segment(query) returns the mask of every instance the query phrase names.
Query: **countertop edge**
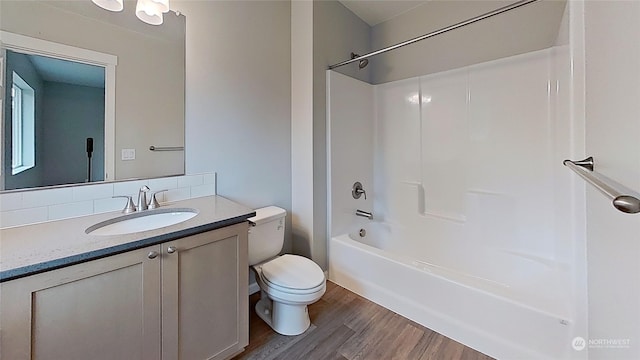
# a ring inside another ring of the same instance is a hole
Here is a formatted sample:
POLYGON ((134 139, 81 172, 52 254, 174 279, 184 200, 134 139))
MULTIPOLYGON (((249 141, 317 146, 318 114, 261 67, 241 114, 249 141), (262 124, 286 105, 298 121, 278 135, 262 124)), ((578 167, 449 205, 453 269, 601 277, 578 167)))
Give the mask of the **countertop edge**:
POLYGON ((146 247, 156 245, 177 239, 205 232, 214 230, 244 222, 257 214, 253 211, 245 214, 189 228, 169 233, 153 236, 145 239, 137 240, 127 243, 100 249, 44 262, 7 270, 0 272, 0 283, 9 281, 45 272, 111 256, 146 247))

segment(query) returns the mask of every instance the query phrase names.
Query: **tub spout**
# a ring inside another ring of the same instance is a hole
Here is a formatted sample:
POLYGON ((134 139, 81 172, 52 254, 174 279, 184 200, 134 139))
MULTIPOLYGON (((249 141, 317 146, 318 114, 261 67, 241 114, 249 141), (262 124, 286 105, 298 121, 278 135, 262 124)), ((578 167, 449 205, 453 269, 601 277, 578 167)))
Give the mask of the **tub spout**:
POLYGON ((358 209, 356 211, 356 215, 359 216, 368 218, 369 220, 373 219, 373 214, 370 212, 365 211, 358 209))

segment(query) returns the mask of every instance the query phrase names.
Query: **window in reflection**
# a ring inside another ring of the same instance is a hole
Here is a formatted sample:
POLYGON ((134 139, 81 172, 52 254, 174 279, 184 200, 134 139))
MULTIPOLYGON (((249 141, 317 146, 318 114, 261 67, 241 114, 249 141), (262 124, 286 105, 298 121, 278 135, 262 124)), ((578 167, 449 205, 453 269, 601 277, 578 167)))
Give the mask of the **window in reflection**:
POLYGON ((33 88, 14 71, 12 77, 13 83, 11 89, 12 125, 12 175, 14 175, 34 167, 35 163, 35 135, 34 130, 35 120, 34 116, 35 110, 35 94, 33 88))

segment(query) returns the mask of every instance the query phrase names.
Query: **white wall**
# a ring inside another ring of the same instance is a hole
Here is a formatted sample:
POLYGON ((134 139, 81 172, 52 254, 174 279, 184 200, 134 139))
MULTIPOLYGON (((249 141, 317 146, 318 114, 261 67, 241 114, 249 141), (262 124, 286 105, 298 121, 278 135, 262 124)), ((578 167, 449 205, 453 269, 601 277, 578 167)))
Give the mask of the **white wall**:
POLYGON ((292 233, 293 239, 292 249, 294 253, 302 254, 313 259, 311 248, 313 236, 314 222, 314 199, 313 188, 314 184, 313 145, 313 1, 296 1, 291 3, 291 108, 292 115, 291 119, 292 175, 292 233))
MULTIPOLYGON (((587 154, 594 157, 596 170, 635 190, 640 192, 640 101, 640 1, 585 1, 586 111, 586 138, 587 154)), ((629 340, 630 344, 619 349, 593 346, 589 349, 591 359, 640 359, 640 215, 623 214, 612 207, 610 201, 590 187, 587 191, 588 285, 589 291, 589 339, 594 340, 629 340)))
MULTIPOLYGON (((291 46, 292 84, 292 175, 293 233, 293 252, 309 257, 324 268, 327 262, 327 190, 326 125, 325 98, 326 86, 325 73, 329 65, 348 58, 352 51, 364 53, 369 50, 369 26, 337 1, 294 1, 292 5, 292 42, 291 46)), ((359 79, 368 80, 369 69, 359 70, 356 65, 339 69, 359 79)))
MULTIPOLYGON (((286 1, 172 1, 172 7, 186 15, 187 20, 186 55, 186 173, 218 172, 218 194, 255 208, 270 205, 276 205, 291 211, 291 144, 290 69, 290 3, 286 1)), ((287 216, 285 251, 290 249, 291 216, 287 216)))
MULTIPOLYGON (((313 259, 325 269, 327 262, 327 188, 326 175, 327 167, 326 144, 326 71, 329 65, 348 59, 351 52, 364 53, 370 51, 370 27, 340 3, 336 1, 313 1, 313 138, 308 140, 313 143, 313 186, 313 214, 314 220, 313 237, 309 243, 303 247, 309 248, 313 259)), ((335 70, 363 81, 369 81, 369 67, 360 70, 355 63, 335 70)))
POLYGON ((369 220, 355 215, 356 209, 372 212, 373 208, 374 189, 373 178, 373 155, 374 151, 373 136, 375 115, 374 96, 374 86, 364 82, 358 81, 334 71, 327 71, 327 129, 328 133, 329 209, 330 231, 328 235, 333 237, 343 234, 356 232, 360 228, 364 228, 369 220), (367 196, 362 196, 358 199, 354 199, 352 195, 352 186, 357 181, 362 184, 367 196))

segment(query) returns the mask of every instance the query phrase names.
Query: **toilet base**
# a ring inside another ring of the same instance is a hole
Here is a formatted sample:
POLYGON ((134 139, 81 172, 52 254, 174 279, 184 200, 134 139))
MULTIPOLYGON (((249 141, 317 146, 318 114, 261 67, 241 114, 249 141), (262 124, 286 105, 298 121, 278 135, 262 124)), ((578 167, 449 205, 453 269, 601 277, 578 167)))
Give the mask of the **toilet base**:
POLYGON ((255 310, 258 316, 269 325, 272 329, 280 334, 290 336, 302 334, 309 328, 310 322, 307 305, 294 305, 277 302, 272 301, 264 291, 261 291, 261 299, 256 303, 255 310))

